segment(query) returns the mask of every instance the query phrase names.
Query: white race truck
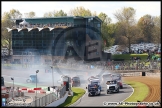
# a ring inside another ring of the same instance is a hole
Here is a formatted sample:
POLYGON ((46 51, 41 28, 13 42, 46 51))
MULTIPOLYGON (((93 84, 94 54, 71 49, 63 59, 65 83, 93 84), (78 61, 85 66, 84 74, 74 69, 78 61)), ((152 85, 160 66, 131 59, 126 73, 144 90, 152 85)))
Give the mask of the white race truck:
POLYGON ((120 87, 120 83, 115 80, 111 80, 106 82, 107 88, 107 94, 114 93, 112 92, 117 92, 118 94, 120 87))

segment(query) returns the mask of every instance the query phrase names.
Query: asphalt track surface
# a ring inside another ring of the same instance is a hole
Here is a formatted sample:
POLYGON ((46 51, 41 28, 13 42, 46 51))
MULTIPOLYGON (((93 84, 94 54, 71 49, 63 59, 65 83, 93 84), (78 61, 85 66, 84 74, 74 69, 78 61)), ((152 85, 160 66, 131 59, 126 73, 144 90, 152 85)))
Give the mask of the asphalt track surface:
MULTIPOLYGON (((120 89, 119 93, 115 93, 107 94, 105 88, 102 91, 100 95, 101 96, 92 96, 88 97, 87 89, 85 94, 81 99, 81 100, 74 105, 72 106, 79 106, 77 107, 82 106, 89 106, 100 107, 98 106, 103 107, 104 105, 102 105, 106 102, 109 102, 112 106, 110 107, 115 106, 116 106, 116 104, 123 101, 133 93, 133 89, 129 86, 125 84, 123 84, 123 89, 120 89)), ((105 107, 109 106, 107 105, 105 105, 105 107)))
MULTIPOLYGON (((123 101, 132 94, 133 90, 131 87, 125 84, 123 85, 123 89, 120 89, 119 93, 106 94, 106 90, 105 89, 102 91, 100 96, 96 96, 88 97, 87 91, 86 93, 82 98, 78 104, 75 105, 78 106, 99 106, 103 107, 103 102, 121 102, 123 101)), ((5 81, 5 82, 9 82, 12 83, 11 77, 14 77, 14 82, 15 84, 18 83, 22 86, 26 86, 26 84, 31 85, 33 87, 35 87, 35 84, 30 84, 26 83, 26 79, 28 79, 30 75, 34 73, 35 75, 35 70, 23 70, 25 71, 12 70, 2 69, 2 76, 4 77, 5 81)), ((37 87, 43 87, 52 86, 52 74, 50 73, 45 73, 44 70, 40 70, 40 71, 37 75, 39 80, 39 84, 38 82, 37 87)), ((60 79, 60 74, 54 71, 54 85, 56 86, 60 86, 60 84, 56 82, 60 79)), ((87 86, 85 81, 83 81, 81 85, 81 86, 84 90, 86 87, 87 86)), ((73 75, 76 73, 71 73, 68 75, 73 75)), ((87 74, 85 73, 81 74, 85 76, 87 74)), ((65 73, 66 74, 69 72, 65 73)), ((83 78, 86 79, 88 78, 83 78)), ((113 106, 115 106, 114 104, 113 106)))

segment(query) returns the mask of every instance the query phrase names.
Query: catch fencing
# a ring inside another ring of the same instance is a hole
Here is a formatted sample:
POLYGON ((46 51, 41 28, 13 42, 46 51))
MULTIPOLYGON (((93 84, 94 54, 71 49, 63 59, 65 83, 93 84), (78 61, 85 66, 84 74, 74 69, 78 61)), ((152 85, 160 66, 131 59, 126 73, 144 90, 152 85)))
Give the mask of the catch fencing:
POLYGON ((35 100, 28 104, 29 105, 33 107, 44 107, 53 102, 63 97, 64 97, 64 96, 66 93, 66 86, 62 86, 55 91, 57 92, 52 92, 48 94, 47 94, 44 96, 36 99, 35 97, 35 100))

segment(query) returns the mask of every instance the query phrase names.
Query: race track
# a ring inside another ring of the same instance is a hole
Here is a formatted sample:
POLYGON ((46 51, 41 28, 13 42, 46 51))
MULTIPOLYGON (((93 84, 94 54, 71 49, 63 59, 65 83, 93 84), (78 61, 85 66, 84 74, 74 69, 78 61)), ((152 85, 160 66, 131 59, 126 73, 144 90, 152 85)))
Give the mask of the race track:
MULTIPOLYGON (((120 89, 119 93, 106 94, 106 91, 102 91, 100 96, 96 96, 88 97, 87 93, 85 94, 78 104, 75 105, 78 106, 103 106, 103 102, 119 102, 123 101, 132 94, 133 90, 131 87, 125 84, 123 85, 123 89, 120 89)), ((21 83, 22 86, 26 84, 26 79, 28 79, 30 74, 33 73, 34 73, 34 71, 28 70, 21 71, 15 70, 7 70, 3 69, 2 71, 2 75, 4 78, 6 82, 12 82, 11 77, 14 77, 14 83, 21 83)), ((52 78, 51 73, 44 73, 43 70, 40 70, 40 73, 37 74, 39 80, 38 87, 43 86, 52 86, 52 78)), ((57 83, 57 80, 59 80, 60 76, 57 72, 54 72, 54 84, 55 86, 59 86, 61 85, 57 83)), ((81 86, 84 90, 86 87, 86 83, 82 83, 81 86)), ((35 84, 31 84, 34 86, 35 86, 35 84)))
POLYGON ((159 74, 156 75, 158 76, 152 76, 154 75, 149 76, 141 77, 143 76, 139 77, 141 76, 137 77, 124 77, 123 79, 126 81, 135 81, 140 82, 146 84, 149 88, 149 92, 148 96, 144 99, 144 102, 156 102, 161 99, 161 86, 160 81, 161 79, 159 74))
MULTIPOLYGON (((119 93, 106 94, 106 91, 102 91, 100 96, 94 96, 88 97, 88 96, 87 92, 78 103, 77 101, 77 104, 74 106, 95 106, 96 108, 96 106, 100 107, 98 106, 103 107, 103 105, 104 107, 103 102, 108 102, 112 103, 110 102, 115 102, 116 105, 117 102, 121 102, 123 101, 132 94, 133 90, 131 87, 125 84, 123 84, 123 89, 120 89, 119 93)), ((113 106, 115 106, 114 104, 113 106)))

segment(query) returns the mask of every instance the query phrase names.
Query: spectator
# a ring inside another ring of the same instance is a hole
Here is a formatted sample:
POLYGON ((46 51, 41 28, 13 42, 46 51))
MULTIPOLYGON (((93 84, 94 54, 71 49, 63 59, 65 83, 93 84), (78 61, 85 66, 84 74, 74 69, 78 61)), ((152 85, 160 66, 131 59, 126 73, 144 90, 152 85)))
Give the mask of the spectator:
POLYGON ((157 60, 159 63, 161 60, 160 56, 157 60))

